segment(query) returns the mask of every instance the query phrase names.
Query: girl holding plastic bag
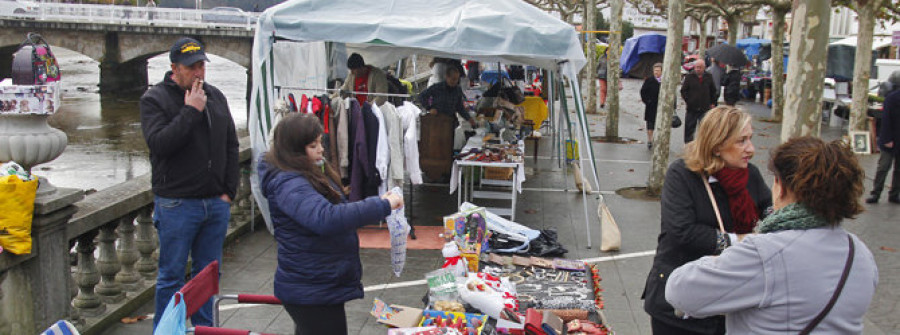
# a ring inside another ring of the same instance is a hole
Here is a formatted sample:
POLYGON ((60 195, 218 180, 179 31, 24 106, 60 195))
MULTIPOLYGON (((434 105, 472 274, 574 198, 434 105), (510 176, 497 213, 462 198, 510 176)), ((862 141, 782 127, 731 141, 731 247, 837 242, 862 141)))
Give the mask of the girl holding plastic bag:
POLYGON ((349 202, 336 172, 324 159, 322 141, 323 127, 315 116, 290 113, 276 125, 270 149, 259 162, 258 168, 263 192, 268 201, 278 248, 278 264, 274 280, 274 294, 280 299, 296 326, 295 334, 347 334, 344 302, 363 297, 361 280, 362 268, 359 256, 359 242, 356 229, 365 225, 376 224, 390 214, 391 210, 403 207, 402 196, 389 192, 380 197, 374 196, 355 202, 349 202))

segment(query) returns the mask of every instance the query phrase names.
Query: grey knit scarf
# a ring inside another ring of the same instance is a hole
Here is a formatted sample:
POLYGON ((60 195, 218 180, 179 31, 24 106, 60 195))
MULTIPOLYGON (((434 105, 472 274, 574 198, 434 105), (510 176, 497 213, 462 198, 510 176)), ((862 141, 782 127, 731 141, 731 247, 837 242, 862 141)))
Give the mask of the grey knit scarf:
POLYGON ((787 230, 803 230, 827 226, 827 221, 814 213, 805 206, 798 203, 792 203, 779 210, 774 212, 761 221, 756 228, 757 233, 766 233, 787 230))

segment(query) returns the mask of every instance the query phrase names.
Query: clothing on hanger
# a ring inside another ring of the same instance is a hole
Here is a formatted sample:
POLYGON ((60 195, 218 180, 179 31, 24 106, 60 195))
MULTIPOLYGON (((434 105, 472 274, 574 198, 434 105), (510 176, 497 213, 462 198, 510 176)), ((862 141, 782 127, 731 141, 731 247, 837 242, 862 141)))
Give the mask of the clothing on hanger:
POLYGON ((400 116, 404 132, 403 139, 404 155, 405 153, 406 170, 410 176, 410 180, 413 185, 423 184, 422 173, 419 163, 418 134, 417 124, 421 110, 414 104, 408 101, 403 103, 397 110, 400 116))

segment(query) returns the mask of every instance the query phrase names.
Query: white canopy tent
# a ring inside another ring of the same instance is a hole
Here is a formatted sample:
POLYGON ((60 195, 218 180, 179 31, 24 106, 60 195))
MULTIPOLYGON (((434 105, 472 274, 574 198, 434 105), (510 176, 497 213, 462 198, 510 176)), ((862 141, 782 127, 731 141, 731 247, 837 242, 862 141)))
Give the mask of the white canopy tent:
MULTIPOLYGON (((290 57, 277 56, 275 44, 283 41, 306 42, 331 42, 345 45, 348 51, 360 52, 369 64, 384 66, 403 58, 418 54, 492 62, 531 65, 548 70, 567 79, 572 92, 579 121, 582 157, 588 156, 593 172, 593 181, 599 190, 599 182, 576 75, 587 62, 574 27, 520 0, 435 0, 431 1, 399 0, 370 1, 362 0, 290 0, 266 10, 259 18, 254 42, 252 59, 253 85, 251 95, 249 126, 255 171, 257 156, 268 148, 267 138, 273 126, 273 111, 278 77, 303 65, 299 59, 285 60, 290 57)), ((258 186, 258 175, 254 173, 251 178, 253 192, 267 218, 266 204, 258 186)), ((318 88, 325 89, 324 80, 317 80, 318 88)), ((324 47, 318 47, 316 52, 324 53, 324 47)), ((309 50, 295 54, 308 54, 309 50)))

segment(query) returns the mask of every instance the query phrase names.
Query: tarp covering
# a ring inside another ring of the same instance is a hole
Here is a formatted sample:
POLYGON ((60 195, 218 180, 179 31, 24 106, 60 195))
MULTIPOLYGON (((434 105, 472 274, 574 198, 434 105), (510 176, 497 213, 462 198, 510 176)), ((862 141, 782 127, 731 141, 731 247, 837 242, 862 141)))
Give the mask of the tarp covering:
MULTIPOLYGON (((561 66, 564 74, 573 75, 585 65, 586 61, 574 27, 520 0, 499 0, 485 1, 463 0, 443 0, 425 1, 403 0, 370 1, 364 0, 297 0, 285 2, 267 10, 260 16, 257 36, 264 39, 281 38, 299 41, 327 41, 354 44, 366 44, 361 52, 368 63, 383 66, 408 55, 421 54, 512 64, 526 64, 548 69, 557 69, 559 61, 568 61, 561 66)), ((262 57, 268 52, 267 43, 254 43, 261 47, 256 50, 255 57, 262 57)))
MULTIPOLYGON (((828 44, 828 55, 826 69, 826 77, 841 81, 848 81, 852 80, 854 73, 856 47, 858 42, 856 37, 850 37, 828 44)), ((891 38, 873 38, 872 50, 876 51, 882 48, 889 47, 891 42, 891 38)), ((874 72, 874 65, 877 54, 873 52, 871 64, 874 72)))
POLYGON ((664 54, 660 53, 645 53, 639 55, 639 60, 626 74, 630 77, 634 78, 645 79, 649 77, 653 74, 653 65, 657 63, 662 63, 664 59, 664 54))
POLYGON ((620 66, 623 72, 624 73, 628 74, 635 65, 642 60, 641 59, 640 55, 647 53, 651 53, 664 54, 666 39, 666 35, 656 34, 643 34, 645 35, 636 36, 626 40, 624 46, 620 61, 620 66))
MULTIPOLYGON (((453 58, 462 58, 484 62, 531 65, 559 73, 569 78, 572 92, 579 92, 576 75, 587 62, 574 27, 520 0, 434 0, 430 1, 408 0, 290 0, 265 10, 258 19, 252 54, 253 87, 251 93, 249 128, 255 168, 256 156, 268 148, 267 138, 274 124, 273 109, 276 98, 276 73, 284 70, 277 60, 276 41, 309 42, 331 42, 332 48, 346 48, 346 53, 359 52, 368 64, 385 66, 405 57, 420 54, 453 58)), ((580 139, 586 144, 585 153, 590 159, 595 184, 599 190, 599 181, 589 139, 580 139)), ((258 177, 255 173, 250 176, 255 199, 262 204, 265 200, 258 191, 258 177)), ((582 123, 584 111, 583 103, 575 103, 582 123)))
POLYGON ((759 55, 762 47, 766 45, 771 45, 771 41, 766 39, 750 38, 746 38, 744 39, 740 39, 736 41, 736 47, 744 51, 745 55, 752 60, 754 56, 759 55))

